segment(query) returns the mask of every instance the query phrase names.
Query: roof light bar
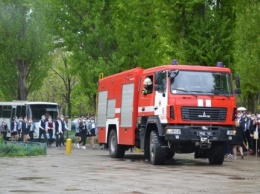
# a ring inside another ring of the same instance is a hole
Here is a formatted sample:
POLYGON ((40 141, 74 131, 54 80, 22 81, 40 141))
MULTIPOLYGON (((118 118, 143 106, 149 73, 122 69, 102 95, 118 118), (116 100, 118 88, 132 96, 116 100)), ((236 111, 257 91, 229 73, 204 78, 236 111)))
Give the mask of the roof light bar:
POLYGON ((172 65, 177 65, 178 63, 176 59, 173 59, 172 61, 172 65))
POLYGON ((223 63, 221 62, 217 62, 217 65, 215 66, 219 67, 223 67, 223 63))

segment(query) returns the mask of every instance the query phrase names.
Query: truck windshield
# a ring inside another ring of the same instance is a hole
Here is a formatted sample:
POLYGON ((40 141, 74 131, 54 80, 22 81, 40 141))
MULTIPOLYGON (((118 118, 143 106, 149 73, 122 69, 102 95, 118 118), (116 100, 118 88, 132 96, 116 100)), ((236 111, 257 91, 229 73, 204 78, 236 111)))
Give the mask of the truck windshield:
POLYGON ((228 96, 233 95, 233 92, 231 80, 231 76, 229 73, 207 72, 185 71, 179 71, 178 75, 174 78, 170 78, 171 89, 171 93, 174 94, 196 94, 217 95, 222 95, 228 96))

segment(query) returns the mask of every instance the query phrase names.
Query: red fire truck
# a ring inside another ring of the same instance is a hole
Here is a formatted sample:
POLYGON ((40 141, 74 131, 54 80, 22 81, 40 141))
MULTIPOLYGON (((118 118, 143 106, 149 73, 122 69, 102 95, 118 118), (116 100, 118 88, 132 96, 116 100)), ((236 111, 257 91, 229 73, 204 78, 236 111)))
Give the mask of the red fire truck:
POLYGON ((233 89, 231 72, 229 68, 222 67, 220 62, 216 67, 201 66, 181 65, 174 64, 172 65, 163 65, 147 69, 143 69, 139 67, 116 74, 100 79, 98 86, 97 122, 98 132, 98 142, 109 149, 110 156, 113 158, 122 158, 125 154, 125 150, 135 147, 141 149, 144 153, 144 157, 150 160, 153 165, 162 164, 167 160, 171 158, 177 153, 195 153, 195 158, 208 158, 210 164, 216 164, 221 165, 224 160, 224 154, 225 142, 232 140, 235 134, 235 130, 233 129, 236 111, 236 101, 235 97, 236 93, 240 93, 239 84, 239 77, 237 77, 236 82, 238 89, 233 89), (152 86, 150 91, 143 92, 148 77, 152 86))

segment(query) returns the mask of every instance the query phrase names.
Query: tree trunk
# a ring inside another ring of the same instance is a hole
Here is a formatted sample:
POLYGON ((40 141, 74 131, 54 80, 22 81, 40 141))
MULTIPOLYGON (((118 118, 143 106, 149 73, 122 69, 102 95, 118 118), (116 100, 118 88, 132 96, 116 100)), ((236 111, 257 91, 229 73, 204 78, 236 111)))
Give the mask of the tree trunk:
MULTIPOLYGON (((26 61, 22 59, 19 58, 19 55, 17 58, 18 80, 18 99, 16 100, 27 100, 27 94, 26 79, 28 71, 28 67, 26 61)), ((25 6, 23 6, 22 9, 22 23, 20 31, 18 35, 18 39, 21 45, 21 43, 25 36, 27 24, 26 20, 28 8, 25 6)))
POLYGON ((18 72, 18 99, 16 100, 27 100, 27 94, 26 77, 28 72, 27 68, 28 69, 25 61, 17 59, 19 60, 17 60, 18 72))
POLYGON ((256 100, 256 96, 254 94, 250 93, 249 94, 247 98, 248 111, 255 112, 256 112, 256 105, 255 104, 256 100))

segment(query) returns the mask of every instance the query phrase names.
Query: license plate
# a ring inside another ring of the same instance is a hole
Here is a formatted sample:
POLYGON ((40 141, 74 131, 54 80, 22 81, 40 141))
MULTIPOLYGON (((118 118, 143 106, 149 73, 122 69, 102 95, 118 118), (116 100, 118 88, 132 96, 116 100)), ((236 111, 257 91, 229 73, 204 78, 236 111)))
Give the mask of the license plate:
POLYGON ((196 135, 201 136, 212 136, 212 132, 206 131, 200 131, 196 133, 198 134, 196 135))

